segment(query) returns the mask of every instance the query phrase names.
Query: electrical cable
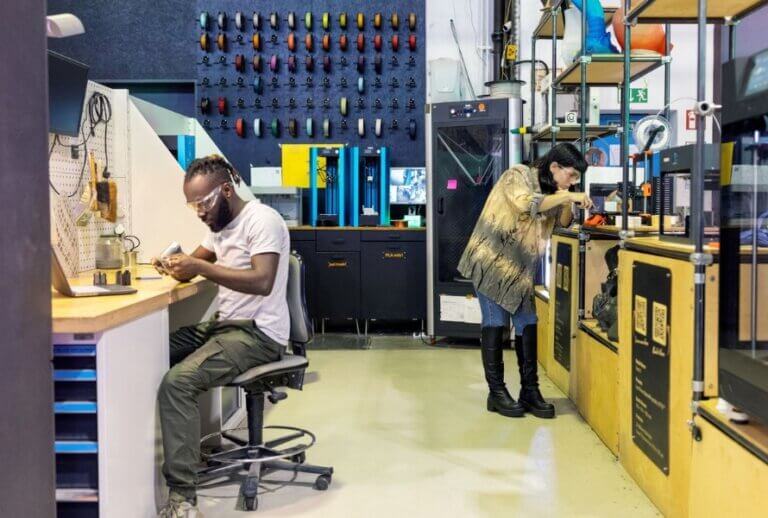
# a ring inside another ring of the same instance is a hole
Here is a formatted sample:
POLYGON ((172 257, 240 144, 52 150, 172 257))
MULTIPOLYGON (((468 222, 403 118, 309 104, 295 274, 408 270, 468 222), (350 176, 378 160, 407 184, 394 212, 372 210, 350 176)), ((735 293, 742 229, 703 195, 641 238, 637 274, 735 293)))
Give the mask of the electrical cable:
MULTIPOLYGON (((112 108, 108 97, 99 92, 93 92, 87 103, 86 109, 82 116, 80 128, 81 132, 82 142, 77 144, 67 145, 70 149, 83 147, 83 160, 79 176, 75 190, 71 193, 65 195, 66 198, 72 198, 80 191, 80 187, 88 160, 88 149, 87 144, 91 137, 95 136, 95 129, 101 124, 105 125, 104 136, 105 166, 104 172, 109 173, 109 156, 107 144, 108 140, 108 125, 112 118, 112 108), (85 130, 85 125, 86 119, 90 126, 89 134, 86 137, 85 130)), ((55 135, 49 151, 49 161, 57 144, 64 146, 60 140, 59 135, 55 135)), ((49 176, 49 184, 51 188, 57 196, 62 196, 62 193, 54 186, 49 176)))
POLYGON ((456 30, 454 20, 450 18, 450 26, 453 38, 457 48, 462 66, 463 71, 469 87, 471 95, 473 100, 477 100, 477 96, 470 78, 465 59, 463 55, 459 41, 458 34, 456 30))

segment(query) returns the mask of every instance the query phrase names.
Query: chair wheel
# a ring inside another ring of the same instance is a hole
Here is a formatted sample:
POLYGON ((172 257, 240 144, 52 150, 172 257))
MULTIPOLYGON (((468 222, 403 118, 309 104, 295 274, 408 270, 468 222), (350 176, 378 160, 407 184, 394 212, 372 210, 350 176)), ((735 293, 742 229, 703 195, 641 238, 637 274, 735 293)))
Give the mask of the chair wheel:
POLYGON ((301 452, 291 457, 292 462, 298 463, 299 464, 303 464, 306 460, 306 454, 305 452, 301 452))
POLYGON ((314 485, 314 489, 321 491, 327 490, 330 485, 331 481, 331 475, 325 474, 326 475, 321 475, 316 478, 314 485))
POLYGON ((257 509, 258 505, 258 501, 256 497, 244 497, 244 502, 245 510, 251 511, 255 511, 257 509))

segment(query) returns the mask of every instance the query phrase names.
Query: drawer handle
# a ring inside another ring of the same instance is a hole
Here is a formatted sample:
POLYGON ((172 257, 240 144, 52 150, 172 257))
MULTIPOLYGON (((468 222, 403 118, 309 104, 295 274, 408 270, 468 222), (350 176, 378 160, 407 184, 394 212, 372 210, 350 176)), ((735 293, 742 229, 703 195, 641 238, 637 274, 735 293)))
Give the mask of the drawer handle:
POLYGON ((348 267, 348 263, 347 259, 342 257, 343 258, 332 258, 328 261, 327 266, 329 268, 346 268, 348 267))

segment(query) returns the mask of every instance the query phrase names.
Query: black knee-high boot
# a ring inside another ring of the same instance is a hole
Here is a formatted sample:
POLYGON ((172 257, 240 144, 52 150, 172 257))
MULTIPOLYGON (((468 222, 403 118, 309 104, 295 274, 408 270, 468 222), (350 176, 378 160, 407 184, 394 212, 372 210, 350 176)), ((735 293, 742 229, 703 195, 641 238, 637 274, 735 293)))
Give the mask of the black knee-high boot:
POLYGON ((505 328, 501 327, 483 327, 481 333, 481 346, 482 360, 485 373, 485 377, 489 387, 489 393, 487 401, 487 411, 495 412, 508 417, 520 417, 524 415, 524 408, 510 396, 504 382, 504 370, 502 341, 505 328))
POLYGON ((522 337, 518 337, 515 344, 521 380, 521 388, 519 402, 525 410, 540 418, 553 418, 555 414, 554 405, 545 401, 542 396, 539 389, 537 369, 537 325, 529 325, 524 328, 522 337))

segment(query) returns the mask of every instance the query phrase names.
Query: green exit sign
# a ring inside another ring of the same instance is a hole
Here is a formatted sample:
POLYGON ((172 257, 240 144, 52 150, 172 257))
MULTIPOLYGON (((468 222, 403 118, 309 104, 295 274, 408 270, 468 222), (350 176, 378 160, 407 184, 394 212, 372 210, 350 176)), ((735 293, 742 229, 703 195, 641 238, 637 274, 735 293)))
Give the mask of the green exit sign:
POLYGON ((630 88, 630 103, 648 103, 648 88, 630 88))

